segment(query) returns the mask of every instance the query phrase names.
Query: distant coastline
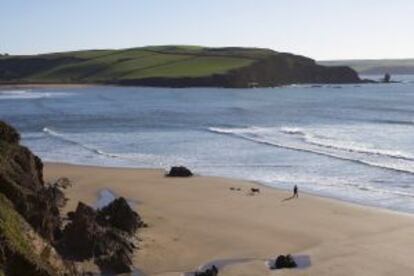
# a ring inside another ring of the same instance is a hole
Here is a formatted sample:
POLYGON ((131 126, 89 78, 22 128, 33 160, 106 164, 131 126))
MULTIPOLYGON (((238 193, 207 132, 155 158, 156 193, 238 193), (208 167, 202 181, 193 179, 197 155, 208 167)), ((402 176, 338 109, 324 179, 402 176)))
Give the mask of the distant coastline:
POLYGON ((193 46, 151 46, 146 47, 116 50, 95 50, 68 52, 26 56, 0 56, 0 84, 11 85, 65 85, 69 84, 82 85, 86 84, 169 87, 213 87, 234 88, 271 87, 292 84, 308 84, 312 83, 323 84, 359 83, 363 82, 354 70, 346 66, 339 66, 329 67, 320 65, 310 58, 288 53, 282 53, 267 49, 234 47, 212 48, 193 46))
POLYGON ((317 63, 325 66, 349 66, 360 74, 363 75, 383 75, 387 73, 394 75, 414 75, 414 58, 410 59, 382 59, 374 60, 376 59, 364 60, 343 60, 321 61, 317 63))

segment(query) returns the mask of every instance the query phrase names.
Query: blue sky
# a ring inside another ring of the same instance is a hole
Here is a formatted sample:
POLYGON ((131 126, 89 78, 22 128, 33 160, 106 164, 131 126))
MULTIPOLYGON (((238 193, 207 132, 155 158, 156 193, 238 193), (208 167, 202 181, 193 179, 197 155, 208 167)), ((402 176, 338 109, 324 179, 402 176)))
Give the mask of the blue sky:
POLYGON ((173 44, 184 44, 214 46, 252 46, 270 48, 280 51, 297 53, 317 59, 388 58, 414 58, 414 0, 211 0, 0 0, 0 52, 7 52, 13 54, 28 54, 81 49, 104 48, 124 48, 148 45, 173 44))

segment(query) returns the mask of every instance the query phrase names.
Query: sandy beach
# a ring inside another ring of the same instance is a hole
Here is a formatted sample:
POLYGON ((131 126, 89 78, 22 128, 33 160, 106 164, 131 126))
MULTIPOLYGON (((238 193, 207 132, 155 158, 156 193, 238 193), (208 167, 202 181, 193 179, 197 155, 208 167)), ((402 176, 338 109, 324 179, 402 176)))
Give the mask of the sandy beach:
POLYGON ((139 231, 140 244, 134 258, 135 266, 148 275, 180 275, 184 272, 193 271, 201 265, 217 260, 222 264, 219 275, 412 275, 414 268, 412 257, 414 246, 414 220, 412 215, 396 213, 379 209, 364 207, 309 195, 303 193, 298 200, 285 200, 292 194, 249 182, 215 177, 196 176, 189 178, 165 178, 163 170, 105 168, 47 163, 45 167, 45 180, 51 182, 61 176, 66 176, 73 182, 73 186, 66 191, 69 201, 66 210, 73 210, 79 200, 92 205, 96 202, 100 191, 107 188, 117 195, 126 197, 149 226, 139 231), (287 252, 304 261, 303 267, 298 269, 277 271, 270 271, 266 266, 266 260, 287 252), (260 188, 260 194, 252 196, 248 193, 251 187, 260 188), (231 191, 231 187, 240 188, 242 191, 231 191))

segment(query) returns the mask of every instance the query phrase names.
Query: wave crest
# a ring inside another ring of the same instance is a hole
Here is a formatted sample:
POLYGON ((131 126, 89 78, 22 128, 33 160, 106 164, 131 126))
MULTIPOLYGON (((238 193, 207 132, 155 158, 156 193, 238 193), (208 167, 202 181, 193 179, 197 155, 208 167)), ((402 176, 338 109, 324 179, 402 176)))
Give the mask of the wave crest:
POLYGON ((352 141, 342 141, 323 136, 308 133, 303 130, 299 128, 288 128, 282 127, 281 130, 283 133, 297 135, 301 135, 302 137, 307 143, 322 147, 344 151, 351 152, 361 153, 375 155, 380 155, 392 158, 414 161, 414 156, 407 154, 397 150, 391 150, 371 148, 366 145, 352 141))
POLYGON ((222 128, 212 127, 207 130, 215 133, 231 135, 243 139, 276 147, 326 156, 332 158, 354 162, 373 167, 413 174, 414 174, 414 156, 400 151, 394 150, 371 148, 353 141, 342 141, 324 136, 320 135, 316 135, 301 128, 283 127, 279 128, 267 127, 229 128, 222 128))
MULTIPOLYGON (((167 168, 168 166, 179 163, 180 164, 184 164, 183 160, 175 159, 165 159, 165 157, 153 154, 143 153, 115 153, 109 152, 102 150, 97 147, 80 141, 80 139, 76 139, 69 134, 60 132, 47 127, 44 127, 42 132, 54 138, 69 144, 79 147, 92 153, 101 156, 108 158, 135 162, 143 164, 146 164, 145 167, 152 167, 156 168, 163 167, 167 168)), ((99 136, 103 134, 97 134, 99 136)))

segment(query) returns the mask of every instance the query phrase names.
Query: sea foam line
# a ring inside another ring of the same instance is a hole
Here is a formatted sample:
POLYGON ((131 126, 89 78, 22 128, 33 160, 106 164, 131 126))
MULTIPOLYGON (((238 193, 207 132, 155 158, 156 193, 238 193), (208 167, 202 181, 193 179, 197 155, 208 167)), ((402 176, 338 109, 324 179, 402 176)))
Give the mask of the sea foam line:
POLYGON ((82 148, 88 151, 98 155, 110 158, 138 162, 142 162, 147 159, 152 159, 152 162, 161 167, 166 167, 166 162, 159 160, 161 158, 155 158, 157 157, 150 154, 143 154, 137 153, 135 157, 127 154, 119 154, 107 152, 86 144, 84 144, 76 140, 68 138, 67 135, 64 134, 55 130, 53 130, 47 127, 43 127, 43 132, 50 136, 65 142, 82 148))
POLYGON ((103 151, 90 146, 68 138, 65 135, 44 126, 43 131, 43 132, 49 135, 74 145, 79 146, 93 153, 113 158, 120 158, 121 156, 103 151))
POLYGON ((362 146, 361 146, 356 143, 351 143, 354 145, 344 145, 339 141, 335 141, 329 142, 329 138, 323 137, 319 137, 313 134, 307 133, 303 130, 299 128, 290 128, 282 127, 280 132, 293 135, 300 135, 307 143, 322 147, 354 153, 360 153, 372 155, 378 155, 393 158, 405 160, 410 161, 414 161, 414 157, 406 154, 399 151, 388 150, 376 149, 372 149, 362 146))
POLYGON ((30 90, 2 90, 4 91, 0 91, 0 100, 25 100, 36 99, 47 98, 60 97, 72 95, 71 93, 61 92, 34 92, 30 90))
MULTIPOLYGON (((281 144, 273 141, 269 141, 259 137, 258 135, 253 133, 254 137, 249 136, 250 132, 246 132, 246 129, 227 129, 221 128, 211 127, 207 129, 214 133, 231 135, 240 138, 254 142, 267 145, 296 151, 305 152, 337 159, 356 163, 372 167, 400 172, 410 174, 414 174, 414 169, 402 168, 390 165, 376 163, 365 160, 342 156, 333 153, 329 153, 308 148, 289 145, 281 144)), ((254 129, 259 130, 263 128, 252 127, 247 129, 254 129)))

